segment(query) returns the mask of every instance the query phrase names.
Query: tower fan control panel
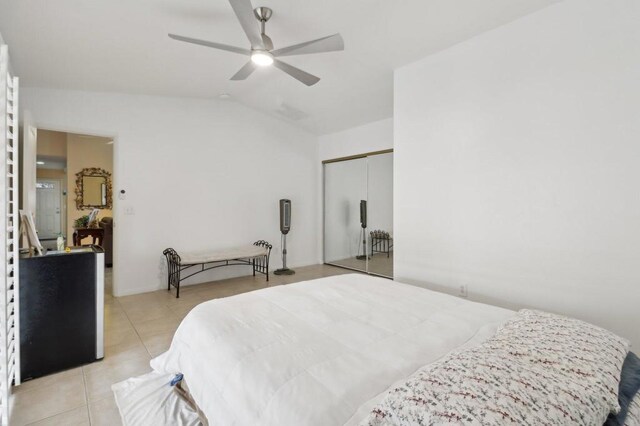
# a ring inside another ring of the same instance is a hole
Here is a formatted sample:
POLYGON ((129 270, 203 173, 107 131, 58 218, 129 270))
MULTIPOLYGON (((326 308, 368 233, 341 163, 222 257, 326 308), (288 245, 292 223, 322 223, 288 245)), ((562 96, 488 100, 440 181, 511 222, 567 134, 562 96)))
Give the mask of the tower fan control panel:
POLYGON ((289 231, 291 227, 291 201, 287 199, 280 199, 280 229, 282 233, 286 235, 289 231))

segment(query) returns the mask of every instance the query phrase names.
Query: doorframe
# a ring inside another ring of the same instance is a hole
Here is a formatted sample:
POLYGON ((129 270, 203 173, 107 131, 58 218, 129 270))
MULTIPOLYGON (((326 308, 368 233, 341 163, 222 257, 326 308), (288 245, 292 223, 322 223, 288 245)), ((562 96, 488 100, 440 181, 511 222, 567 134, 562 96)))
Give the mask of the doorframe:
MULTIPOLYGON (((38 129, 77 134, 109 138, 113 140, 112 148, 113 158, 112 185, 113 194, 116 194, 122 170, 119 162, 120 152, 119 135, 115 132, 110 130, 100 129, 94 129, 70 126, 62 126, 48 123, 44 121, 39 121, 36 116, 34 122, 34 127, 38 129)), ((121 284, 120 271, 121 261, 118 257, 122 251, 117 245, 120 240, 120 233, 117 225, 121 216, 119 206, 119 196, 113 196, 113 206, 112 210, 113 224, 113 243, 112 243, 114 259, 112 268, 112 296, 116 297, 127 294, 120 294, 121 284)), ((67 187, 67 196, 69 196, 69 192, 67 187)), ((117 191, 118 195, 121 192, 117 191)))
POLYGON ((326 164, 351 160, 369 157, 382 154, 393 153, 394 149, 392 148, 390 149, 381 150, 377 151, 373 151, 365 153, 331 159, 321 161, 323 165, 326 164))
MULTIPOLYGON (((36 177, 36 184, 41 181, 54 181, 59 183, 60 199, 60 224, 61 234, 65 237, 65 241, 67 241, 67 237, 66 233, 67 229, 66 204, 66 200, 64 196, 65 188, 65 184, 61 178, 40 178, 36 177)), ((36 187, 36 203, 37 201, 37 185, 36 187)), ((36 208, 36 220, 37 218, 37 206, 36 208)), ((37 219, 36 224, 37 226, 37 219)))

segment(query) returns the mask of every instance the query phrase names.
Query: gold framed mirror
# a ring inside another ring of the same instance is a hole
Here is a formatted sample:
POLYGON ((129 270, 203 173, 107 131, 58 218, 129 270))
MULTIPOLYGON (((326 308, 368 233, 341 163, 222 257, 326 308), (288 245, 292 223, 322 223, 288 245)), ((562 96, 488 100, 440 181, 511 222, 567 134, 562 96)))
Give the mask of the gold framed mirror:
POLYGON ((111 173, 101 168, 85 168, 76 174, 76 207, 78 210, 99 208, 97 209, 112 209, 112 192, 111 173))

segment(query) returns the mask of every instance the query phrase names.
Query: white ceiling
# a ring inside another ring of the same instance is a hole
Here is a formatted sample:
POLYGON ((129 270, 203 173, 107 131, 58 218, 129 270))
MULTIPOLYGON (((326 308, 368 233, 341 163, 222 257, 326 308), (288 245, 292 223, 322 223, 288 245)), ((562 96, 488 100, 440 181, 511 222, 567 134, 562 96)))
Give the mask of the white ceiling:
POLYGON ((286 58, 288 62, 322 78, 315 86, 307 87, 276 69, 260 69, 245 81, 235 82, 227 80, 248 60, 243 56, 175 41, 167 37, 168 32, 249 48, 248 43, 227 0, 0 0, 0 32, 11 49, 13 64, 23 86, 210 98, 225 92, 231 94, 234 100, 278 117, 278 110, 288 109, 298 116, 293 122, 316 134, 325 134, 391 116, 393 112, 393 69, 535 11, 558 0, 254 0, 254 5, 274 8, 274 15, 266 27, 277 48, 340 32, 345 40, 345 51, 286 58))

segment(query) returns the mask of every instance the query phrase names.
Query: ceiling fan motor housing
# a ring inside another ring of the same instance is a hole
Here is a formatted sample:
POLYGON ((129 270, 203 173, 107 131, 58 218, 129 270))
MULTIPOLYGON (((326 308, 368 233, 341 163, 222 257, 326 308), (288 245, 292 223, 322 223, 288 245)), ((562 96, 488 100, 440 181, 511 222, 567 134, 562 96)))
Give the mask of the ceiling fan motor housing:
POLYGON ((258 7, 254 9, 254 14, 256 18, 257 19, 261 22, 267 22, 271 17, 273 13, 272 9, 271 9, 267 7, 258 7))

